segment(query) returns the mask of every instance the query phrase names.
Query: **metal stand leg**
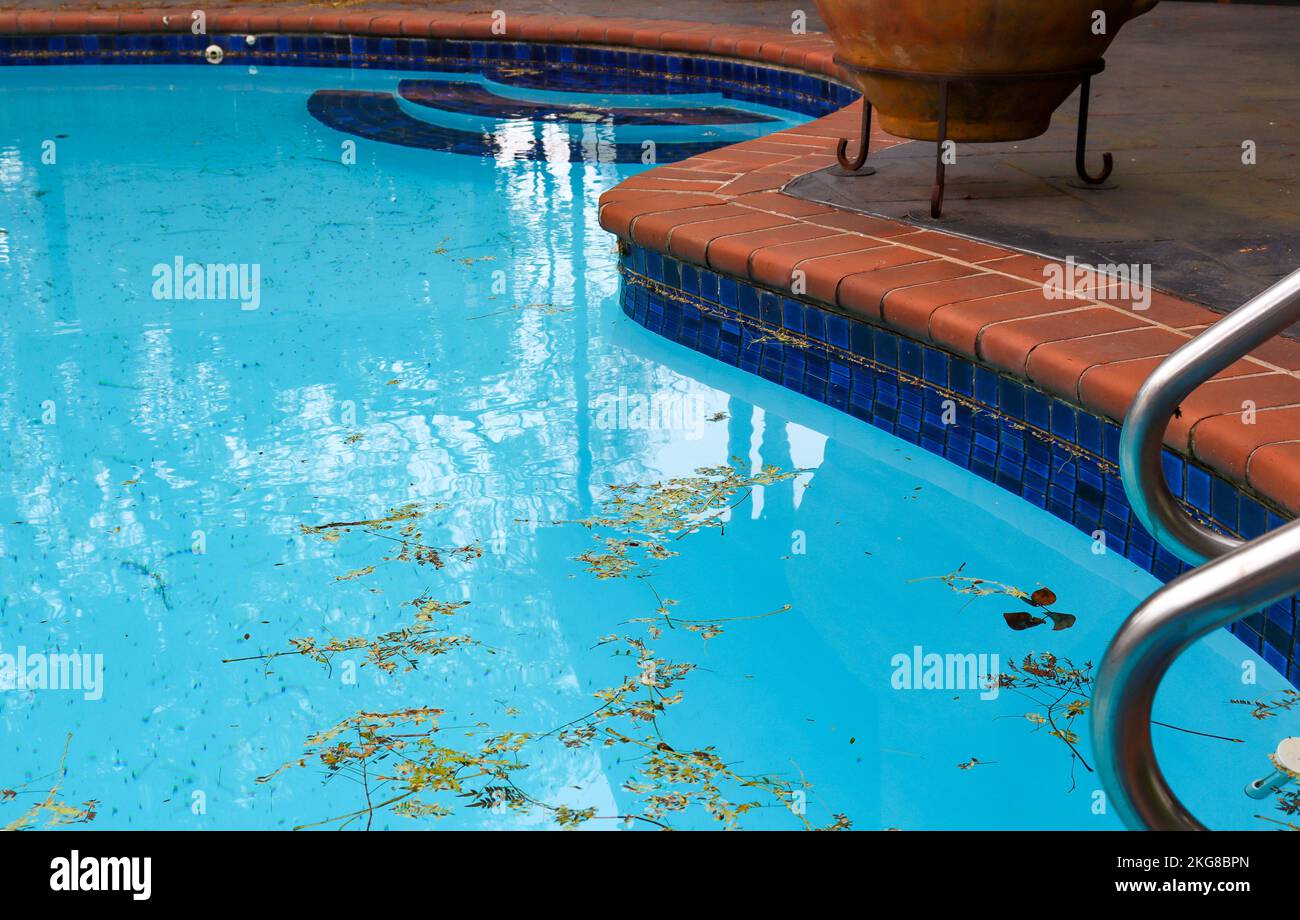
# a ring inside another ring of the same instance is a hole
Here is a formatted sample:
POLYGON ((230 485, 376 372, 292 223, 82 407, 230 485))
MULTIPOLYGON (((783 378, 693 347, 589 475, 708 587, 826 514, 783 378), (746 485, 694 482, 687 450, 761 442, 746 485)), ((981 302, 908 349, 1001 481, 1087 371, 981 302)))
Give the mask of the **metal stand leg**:
POLYGON ((948 107, 949 97, 949 83, 945 80, 940 86, 940 96, 936 143, 936 177, 931 196, 931 218, 938 219, 941 215, 944 196, 945 176, 944 149, 947 138, 948 107))
MULTIPOLYGON (((931 218, 940 219, 944 205, 946 173, 945 146, 948 136, 951 87, 953 83, 977 85, 1016 84, 1044 81, 1054 82, 1080 80, 1079 122, 1076 143, 1075 169, 1079 179, 1087 185, 1096 186, 1104 184, 1114 170, 1113 154, 1103 153, 1103 169, 1094 177, 1086 168, 1088 119, 1092 76, 1103 71, 1106 64, 1100 58, 1081 68, 1043 73, 997 73, 975 74, 923 73, 851 65, 837 58, 837 63, 861 77, 872 76, 887 77, 914 83, 935 84, 939 88, 935 175, 931 198, 931 218)), ((847 155, 850 138, 839 140, 836 152, 837 162, 845 174, 872 175, 877 170, 866 165, 870 150, 871 104, 864 96, 862 101, 860 146, 852 159, 847 155)))
POLYGON ((1110 152, 1103 153, 1103 168, 1101 174, 1095 177, 1088 172, 1085 162, 1090 89, 1090 76, 1084 75, 1080 90, 1080 99, 1075 161, 1076 173, 1083 182, 1090 185, 1099 185, 1109 177, 1113 168, 1113 158, 1110 152))
POLYGON ((872 175, 877 171, 872 167, 863 168, 869 155, 872 112, 872 106, 869 100, 864 96, 862 100, 862 117, 860 133, 860 145, 857 153, 851 160, 847 156, 848 140, 843 138, 839 140, 836 155, 839 166, 844 170, 862 175, 872 175))

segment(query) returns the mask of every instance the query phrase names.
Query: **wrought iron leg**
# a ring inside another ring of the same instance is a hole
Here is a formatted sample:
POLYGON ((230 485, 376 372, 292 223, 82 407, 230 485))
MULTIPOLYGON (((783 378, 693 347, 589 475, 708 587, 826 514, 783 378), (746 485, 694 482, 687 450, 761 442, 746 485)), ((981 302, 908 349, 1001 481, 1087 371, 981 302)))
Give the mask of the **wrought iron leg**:
POLYGON ((1108 152, 1103 154, 1103 167, 1099 176, 1093 176, 1088 172, 1085 163, 1090 90, 1090 76, 1083 76, 1080 92, 1080 99, 1075 161, 1076 173, 1083 182, 1090 185, 1098 185, 1104 182, 1111 173, 1114 165, 1112 154, 1108 152))
POLYGON ((863 168, 869 155, 872 108, 870 101, 863 95, 862 102, 862 116, 860 134, 860 145, 857 154, 851 159, 847 158, 848 139, 841 138, 838 143, 836 155, 839 166, 846 171, 867 175, 875 174, 876 170, 872 167, 863 168))
POLYGON ((940 96, 936 143, 936 177, 931 196, 931 215, 933 219, 938 219, 941 215, 944 197, 945 175, 944 149, 947 136, 949 92, 949 84, 946 80, 940 84, 940 96))

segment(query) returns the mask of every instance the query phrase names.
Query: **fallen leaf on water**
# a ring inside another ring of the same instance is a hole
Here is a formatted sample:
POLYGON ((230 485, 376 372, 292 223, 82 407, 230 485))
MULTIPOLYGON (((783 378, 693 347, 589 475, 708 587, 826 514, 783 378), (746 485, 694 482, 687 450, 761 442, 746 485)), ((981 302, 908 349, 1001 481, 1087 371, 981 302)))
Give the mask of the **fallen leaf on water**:
POLYGON ((1046 587, 1042 587, 1032 592, 1028 602, 1035 606, 1044 607, 1050 606, 1057 602, 1057 597, 1053 591, 1046 587))
POLYGON ((1051 619, 1053 623, 1053 631, 1059 631, 1070 628, 1075 625, 1077 619, 1074 615, 1049 611, 1045 611, 1047 617, 1051 619))
POLYGON ((371 574, 375 571, 374 565, 369 565, 355 570, 341 576, 336 576, 336 581, 340 581, 351 580, 371 574))
POLYGON ((1014 630, 1021 631, 1044 624, 1046 620, 1025 612, 1008 612, 1003 614, 1005 620, 1008 626, 1014 630))

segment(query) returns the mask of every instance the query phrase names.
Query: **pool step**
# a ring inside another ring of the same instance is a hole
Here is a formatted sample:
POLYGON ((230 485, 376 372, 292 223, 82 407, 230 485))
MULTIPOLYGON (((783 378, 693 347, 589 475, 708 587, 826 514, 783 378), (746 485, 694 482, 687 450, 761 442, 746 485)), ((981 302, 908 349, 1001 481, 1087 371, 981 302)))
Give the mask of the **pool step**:
POLYGON ((462 80, 403 79, 396 92, 400 98, 417 106, 442 112, 504 120, 548 121, 574 124, 595 123, 646 126, 698 126, 771 123, 778 119, 765 114, 727 106, 710 105, 696 106, 607 106, 590 103, 556 101, 501 95, 482 83, 462 80))

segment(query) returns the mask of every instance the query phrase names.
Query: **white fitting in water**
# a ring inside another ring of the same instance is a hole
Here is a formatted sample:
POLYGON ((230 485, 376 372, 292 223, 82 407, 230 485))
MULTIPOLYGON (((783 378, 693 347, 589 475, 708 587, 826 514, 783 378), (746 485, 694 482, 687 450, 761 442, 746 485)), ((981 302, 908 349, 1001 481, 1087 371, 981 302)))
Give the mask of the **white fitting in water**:
POLYGON ((214 44, 208 46, 204 52, 204 56, 207 61, 212 64, 220 64, 224 57, 223 49, 219 46, 214 44))
POLYGON ((1279 744, 1276 752, 1271 758, 1276 769, 1266 776, 1247 785, 1244 790, 1247 795, 1256 799, 1263 799, 1275 793, 1291 782, 1300 780, 1300 737, 1290 737, 1282 740, 1279 744))

